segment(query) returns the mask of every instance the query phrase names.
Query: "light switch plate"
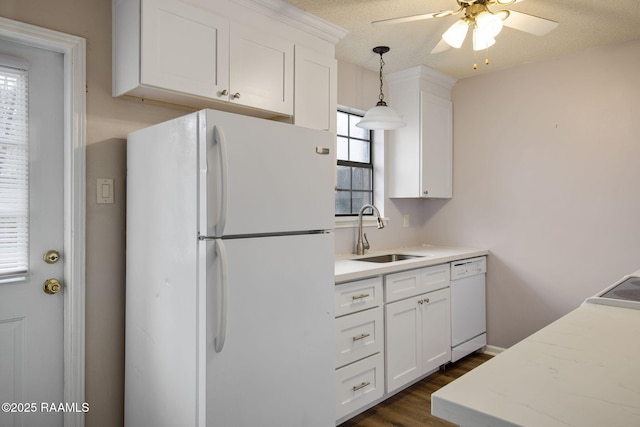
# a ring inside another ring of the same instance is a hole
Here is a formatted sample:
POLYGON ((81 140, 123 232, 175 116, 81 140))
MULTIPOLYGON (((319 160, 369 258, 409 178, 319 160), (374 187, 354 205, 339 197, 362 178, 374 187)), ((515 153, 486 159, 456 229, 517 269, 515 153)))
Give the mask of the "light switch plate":
POLYGON ((114 204, 114 179, 102 178, 98 178, 96 184, 96 204, 114 204))

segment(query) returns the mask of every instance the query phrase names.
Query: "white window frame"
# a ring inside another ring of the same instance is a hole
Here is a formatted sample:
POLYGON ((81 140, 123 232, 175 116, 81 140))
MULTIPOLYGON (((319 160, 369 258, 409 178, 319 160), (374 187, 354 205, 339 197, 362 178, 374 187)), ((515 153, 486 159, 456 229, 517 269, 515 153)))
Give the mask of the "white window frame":
MULTIPOLYGON (((385 206, 386 202, 385 191, 385 163, 384 161, 386 152, 384 143, 385 139, 385 131, 381 130, 374 130, 371 138, 372 142, 373 169, 374 171, 373 176, 374 182, 373 186, 374 190, 373 200, 375 205, 381 213, 383 221, 386 225, 389 220, 385 215, 385 206)), ((335 216, 335 229, 346 228, 358 228, 358 215, 354 216, 335 216)), ((342 105, 338 105, 337 111, 341 111, 363 115, 367 112, 355 108, 342 105)), ((363 216, 363 227, 377 227, 377 221, 373 215, 363 216)))

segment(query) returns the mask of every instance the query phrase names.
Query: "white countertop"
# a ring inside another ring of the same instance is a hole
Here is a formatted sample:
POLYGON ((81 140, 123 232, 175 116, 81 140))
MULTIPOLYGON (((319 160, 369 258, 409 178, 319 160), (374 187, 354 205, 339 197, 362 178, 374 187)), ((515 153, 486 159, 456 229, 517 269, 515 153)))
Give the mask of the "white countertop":
POLYGON ((432 395, 432 414, 465 427, 480 426, 564 426, 588 427, 615 426, 640 426, 640 310, 585 303, 580 307, 439 390, 432 395))
POLYGON ((413 247, 399 248, 381 251, 367 251, 365 255, 345 254, 336 256, 335 269, 335 282, 339 283, 405 270, 440 264, 472 257, 487 255, 489 251, 472 248, 451 247, 427 245, 413 247), (402 254, 417 255, 422 257, 407 260, 385 263, 378 263, 358 261, 355 259, 388 254, 402 254))

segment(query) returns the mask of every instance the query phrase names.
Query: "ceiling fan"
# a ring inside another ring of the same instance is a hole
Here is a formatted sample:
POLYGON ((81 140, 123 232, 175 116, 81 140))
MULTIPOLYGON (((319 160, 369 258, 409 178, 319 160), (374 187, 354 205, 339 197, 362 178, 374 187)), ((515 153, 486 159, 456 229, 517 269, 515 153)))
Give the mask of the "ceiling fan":
POLYGON ((483 50, 495 44, 495 38, 505 26, 539 36, 545 35, 558 26, 557 22, 517 11, 502 9, 495 11, 490 10, 489 6, 508 6, 525 0, 456 0, 459 8, 455 10, 448 10, 375 21, 371 24, 378 25, 394 24, 434 18, 441 18, 464 13, 462 17, 457 21, 443 34, 441 39, 431 52, 432 54, 442 52, 450 47, 461 48, 470 27, 473 31, 473 50, 483 50))

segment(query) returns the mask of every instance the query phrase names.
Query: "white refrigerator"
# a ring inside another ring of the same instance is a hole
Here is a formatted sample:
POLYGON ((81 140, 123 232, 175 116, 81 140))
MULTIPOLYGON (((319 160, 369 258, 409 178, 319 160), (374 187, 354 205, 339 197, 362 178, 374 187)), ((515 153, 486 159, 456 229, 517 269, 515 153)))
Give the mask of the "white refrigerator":
POLYGON ((333 257, 334 156, 332 134, 276 122, 210 110, 203 110, 129 134, 127 145, 127 231, 125 401, 125 426, 130 427, 255 427, 334 426, 333 257))

